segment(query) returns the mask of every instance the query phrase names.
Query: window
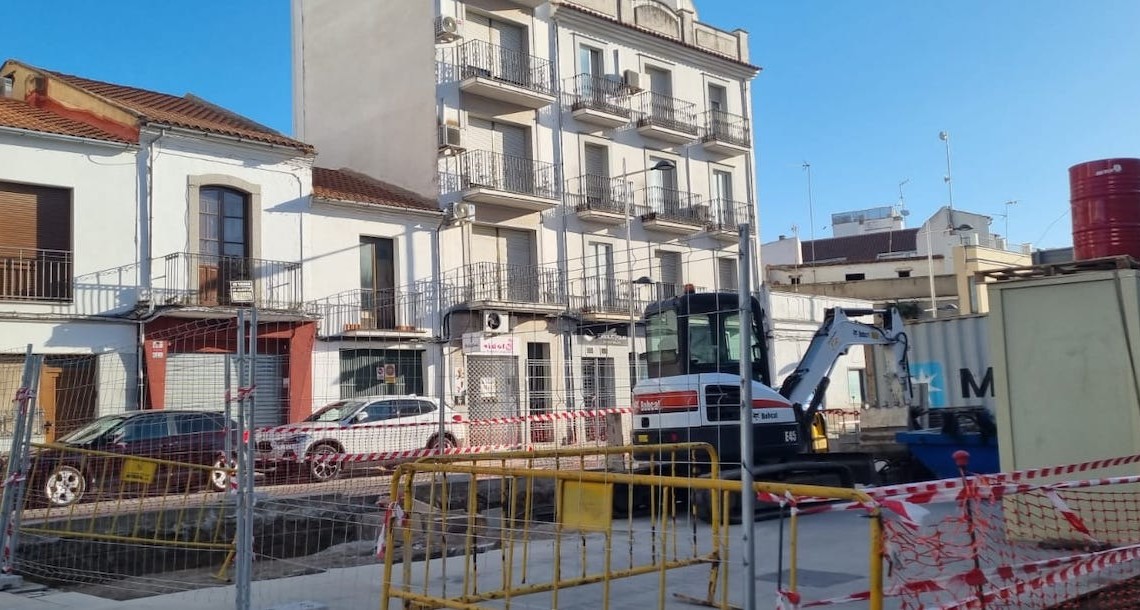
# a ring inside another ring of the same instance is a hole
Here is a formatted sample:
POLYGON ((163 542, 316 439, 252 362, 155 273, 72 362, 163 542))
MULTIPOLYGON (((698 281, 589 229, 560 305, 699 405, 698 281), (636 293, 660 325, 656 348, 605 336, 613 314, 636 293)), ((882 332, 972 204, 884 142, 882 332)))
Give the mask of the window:
POLYGON ((723 291, 734 291, 738 289, 738 268, 736 259, 727 257, 717 259, 718 271, 719 289, 723 291))
POLYGON ((800 285, 801 283, 801 276, 790 276, 790 284, 793 285, 800 285))
POLYGON ((340 353, 340 394, 342 398, 384 395, 409 394, 424 395, 424 383, 422 359, 424 352, 420 350, 398 349, 342 349, 340 353), (387 375, 390 368, 394 368, 395 376, 394 380, 387 375))
POLYGON ((650 366, 659 366, 676 364, 678 357, 678 321, 675 311, 669 309, 648 317, 646 323, 647 361, 650 366))
POLYGON ((848 369, 848 376, 849 404, 854 405, 863 405, 866 401, 865 372, 863 369, 848 369))
POLYGON ((615 275, 612 244, 596 242, 589 243, 588 276, 590 294, 586 296, 591 305, 601 308, 613 308, 616 304, 616 280, 615 275))
POLYGON ((907 278, 911 277, 911 271, 909 270, 898 270, 896 275, 900 278, 907 278))
MULTIPOLYGON (((540 414, 552 412, 550 343, 527 342, 527 385, 530 410, 530 414, 540 414)), ((552 422, 536 422, 530 424, 532 442, 549 442, 554 440, 554 427, 552 422)))
POLYGON ((604 73, 603 54, 601 50, 583 44, 579 49, 579 72, 600 78, 604 73))
POLYGON ((176 418, 176 426, 177 434, 182 435, 214 432, 222 430, 224 426, 224 414, 213 415, 195 414, 193 415, 181 415, 176 418))
POLYGON ((845 281, 857 281, 866 279, 864 273, 850 273, 845 275, 845 281))
POLYGON ((429 414, 434 411, 434 406, 430 401, 410 400, 402 400, 397 403, 398 417, 414 417, 429 414))
POLYGON ((69 189, 52 188, 0 182, 0 260, 0 299, 25 300, 67 301, 72 298, 71 194, 69 189))
POLYGON ((360 248, 361 326, 366 329, 376 329, 391 330, 396 327, 394 240, 386 238, 368 237, 360 237, 360 248))
POLYGON ((367 416, 362 420, 366 423, 391 419, 398 416, 398 409, 396 401, 388 401, 386 402, 380 402, 369 404, 362 412, 367 416))
POLYGON ((199 228, 199 252, 205 257, 248 257, 248 198, 246 194, 231 188, 211 186, 201 188, 199 192, 200 201, 199 210, 200 217, 199 228))
POLYGON ((123 441, 128 442, 150 440, 164 437, 169 434, 169 428, 166 414, 159 415, 140 417, 129 420, 124 427, 123 441))

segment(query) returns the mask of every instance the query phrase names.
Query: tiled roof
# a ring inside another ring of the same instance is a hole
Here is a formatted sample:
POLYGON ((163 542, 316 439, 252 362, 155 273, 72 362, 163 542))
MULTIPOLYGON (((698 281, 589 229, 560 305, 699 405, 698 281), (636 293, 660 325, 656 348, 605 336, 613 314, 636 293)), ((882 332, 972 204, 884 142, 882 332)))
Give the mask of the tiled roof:
POLYGON ((66 118, 45 110, 37 108, 21 100, 0 97, 0 126, 22 129, 31 131, 122 143, 126 144, 131 142, 116 135, 104 131, 92 125, 66 118))
POLYGON ((375 204, 385 206, 436 212, 440 212, 437 202, 363 174, 345 169, 334 169, 313 167, 313 194, 321 199, 375 204))
POLYGON ((879 255, 891 253, 904 253, 916 251, 917 236, 919 232, 918 228, 893 231, 870 233, 851 236, 822 239, 802 242, 801 249, 804 263, 838 260, 849 262, 866 262, 878 260, 879 255), (815 256, 812 260, 813 244, 815 256))
POLYGON ((142 116, 146 121, 293 148, 306 153, 311 153, 315 151, 311 145, 288 137, 272 129, 192 95, 181 97, 44 70, 48 74, 64 82, 88 92, 102 97, 142 116))
POLYGON ((665 40, 748 68, 760 72, 761 67, 715 51, 683 41, 677 38, 669 36, 648 28, 634 24, 624 22, 608 14, 569 2, 554 2, 558 7, 569 9, 586 14, 665 40))

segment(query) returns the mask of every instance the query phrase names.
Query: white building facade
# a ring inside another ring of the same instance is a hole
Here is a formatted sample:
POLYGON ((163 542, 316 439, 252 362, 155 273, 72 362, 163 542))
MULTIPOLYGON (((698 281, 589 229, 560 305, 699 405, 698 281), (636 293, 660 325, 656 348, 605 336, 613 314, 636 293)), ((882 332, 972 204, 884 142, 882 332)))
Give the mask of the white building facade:
MULTIPOLYGON (((445 218, 439 240, 448 398, 475 417, 527 415, 555 410, 627 406, 637 367, 631 351, 630 322, 650 300, 678 293, 686 283, 705 290, 736 288, 737 224, 754 223, 755 193, 749 84, 759 69, 749 63, 747 34, 720 30, 700 22, 691 0, 545 2, 486 0, 393 3, 294 0, 295 133, 320 148, 323 162, 352 168, 438 201, 445 218)), ((552 442, 591 430, 520 430, 507 439, 552 442)))

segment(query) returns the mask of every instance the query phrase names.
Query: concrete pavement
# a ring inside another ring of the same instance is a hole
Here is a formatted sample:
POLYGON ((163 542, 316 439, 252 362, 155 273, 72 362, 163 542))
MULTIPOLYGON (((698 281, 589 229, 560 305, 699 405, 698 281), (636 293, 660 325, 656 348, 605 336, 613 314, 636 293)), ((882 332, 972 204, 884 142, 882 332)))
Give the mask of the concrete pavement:
MULTIPOLYGON (((818 514, 800 519, 800 588, 807 598, 817 599, 866 590, 869 560, 868 521, 860 512, 818 514)), ((334 569, 312 574, 253 583, 253 607, 262 610, 355 610, 380 607, 382 563, 358 567, 334 569)), ((234 587, 230 585, 125 601, 113 601, 76 593, 55 592, 21 595, 0 592, 0 608, 7 610, 109 610, 113 608, 173 610, 234 608, 234 587)), ((666 608, 695 608, 673 597, 675 591, 702 598, 707 590, 710 569, 706 564, 667 571, 663 588, 657 572, 612 582, 611 608, 656 608, 663 591, 666 608)), ((780 523, 773 520, 756 523, 757 566, 756 583, 760 607, 775 607, 777 553, 780 523)), ((632 555, 635 566, 648 561, 654 549, 648 545, 653 532, 647 518, 633 521, 632 544, 627 543, 627 521, 614 519, 615 539, 611 556, 613 569, 628 567, 632 555)), ((441 591, 446 583, 448 595, 462 591, 465 568, 461 557, 446 560, 446 579, 442 560, 435 560, 428 575, 422 562, 412 564, 412 583, 420 591, 426 577, 430 590, 441 591)), ((513 558, 498 550, 478 555, 478 566, 466 570, 482 591, 500 586, 503 569, 510 565, 517 583, 521 569, 519 546, 513 558)), ((527 553, 528 583, 548 581, 552 575, 555 554, 552 540, 531 542, 527 553)), ((742 599, 743 549, 741 525, 730 529, 729 600, 737 604, 742 599)), ((602 584, 559 590, 557 608, 599 610, 603 596, 602 584)), ((560 554, 564 577, 581 573, 582 552, 578 535, 564 536, 560 554)), ((551 609, 555 601, 550 593, 511 598, 510 608, 551 609)), ((598 570, 604 558, 600 535, 592 534, 585 538, 591 550, 586 559, 590 572, 598 570)), ((690 552, 693 528, 687 523, 679 523, 677 540, 666 542, 670 549, 675 543, 681 556, 690 552)), ((697 541, 707 542, 711 533, 707 524, 697 522, 697 541)), ((503 601, 486 603, 488 607, 505 607, 503 601)), ((839 608, 861 608, 866 603, 832 607, 839 608)), ((395 567, 397 581, 402 569, 398 563, 395 567)))

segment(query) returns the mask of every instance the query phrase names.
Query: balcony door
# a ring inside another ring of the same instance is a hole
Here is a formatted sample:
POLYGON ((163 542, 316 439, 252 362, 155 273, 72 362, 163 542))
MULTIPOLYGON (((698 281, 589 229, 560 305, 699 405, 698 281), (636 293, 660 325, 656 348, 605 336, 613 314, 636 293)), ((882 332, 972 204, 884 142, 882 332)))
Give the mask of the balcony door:
POLYGON ((613 245, 608 243, 592 242, 589 245, 587 262, 588 268, 588 303, 599 309, 610 310, 616 306, 616 283, 613 253, 613 245))
POLYGON ((524 28, 519 25, 475 13, 468 13, 463 33, 470 41, 467 48, 468 57, 466 63, 468 70, 476 70, 476 74, 468 74, 464 76, 483 76, 522 86, 530 86, 532 80, 530 76, 529 56, 526 52, 526 37, 524 28))
POLYGON ((197 264, 198 294, 200 305, 230 305, 229 290, 230 282, 252 279, 252 262, 249 258, 249 198, 246 193, 229 188, 212 186, 201 188, 199 192, 199 254, 197 264))
POLYGON ((677 119, 673 101, 672 82, 671 73, 667 70, 651 67, 647 67, 646 72, 648 77, 651 100, 649 111, 652 117, 668 125, 676 123, 677 119))
POLYGON ((475 263, 469 271, 466 280, 471 300, 482 300, 520 302, 537 302, 544 278, 534 265, 535 253, 535 235, 533 231, 482 226, 474 226, 472 230, 472 259, 475 263))
POLYGON ((713 181, 712 188, 715 205, 714 213, 716 223, 722 227, 734 227, 737 223, 733 197, 733 186, 732 175, 729 171, 713 170, 713 181))
POLYGON ((390 330, 396 328, 396 298, 394 252, 395 248, 394 240, 388 238, 360 237, 361 318, 362 327, 366 329, 383 329, 390 330))
POLYGON ((515 193, 535 194, 535 187, 533 165, 529 157, 529 136, 526 127, 471 117, 468 123, 469 150, 467 174, 472 184, 515 193))
POLYGON ((608 148, 597 144, 585 144, 583 148, 583 161, 584 173, 582 177, 587 203, 591 208, 610 207, 611 199, 609 172, 608 148))
MULTIPOLYGON (((649 188, 650 198, 649 202, 653 211, 676 217, 680 214, 681 203, 678 188, 677 170, 671 171, 651 171, 646 173, 649 188)), ((650 155, 648 162, 651 167, 667 159, 650 155)))
POLYGON ((709 84, 708 89, 709 119, 707 127, 710 129, 713 135, 719 138, 723 138, 728 134, 731 127, 728 115, 727 92, 726 88, 722 86, 714 84, 709 84))
POLYGON ((683 283, 682 276, 682 261, 680 252, 658 250, 657 254, 659 283, 659 293, 657 298, 668 298, 680 294, 683 283))

